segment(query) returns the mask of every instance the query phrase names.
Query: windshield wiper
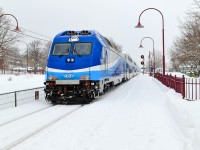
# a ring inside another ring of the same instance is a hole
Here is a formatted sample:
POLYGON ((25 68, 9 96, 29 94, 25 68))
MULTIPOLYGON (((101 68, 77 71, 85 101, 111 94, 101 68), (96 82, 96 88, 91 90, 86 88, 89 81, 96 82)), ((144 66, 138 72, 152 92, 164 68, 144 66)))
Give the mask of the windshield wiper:
POLYGON ((61 55, 58 56, 60 57, 64 56, 64 54, 69 51, 69 48, 65 49, 61 54, 61 55))
POLYGON ((74 51, 80 58, 81 56, 81 54, 76 51, 76 49, 74 49, 74 51))

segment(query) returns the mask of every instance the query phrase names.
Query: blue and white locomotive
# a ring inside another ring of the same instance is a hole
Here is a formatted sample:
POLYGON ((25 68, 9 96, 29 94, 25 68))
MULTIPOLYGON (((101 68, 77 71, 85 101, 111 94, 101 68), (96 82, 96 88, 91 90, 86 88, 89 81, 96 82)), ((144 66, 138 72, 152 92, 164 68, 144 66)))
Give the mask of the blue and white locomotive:
POLYGON ((132 77, 133 70, 131 62, 127 63, 128 56, 118 52, 113 48, 108 39, 107 39, 97 32, 95 31, 90 31, 85 30, 81 31, 66 31, 59 33, 54 39, 50 51, 47 64, 46 73, 46 80, 45 85, 46 99, 54 104, 59 103, 68 103, 77 100, 81 102, 88 103, 90 102, 100 95, 107 91, 109 87, 111 87, 129 79, 132 77))

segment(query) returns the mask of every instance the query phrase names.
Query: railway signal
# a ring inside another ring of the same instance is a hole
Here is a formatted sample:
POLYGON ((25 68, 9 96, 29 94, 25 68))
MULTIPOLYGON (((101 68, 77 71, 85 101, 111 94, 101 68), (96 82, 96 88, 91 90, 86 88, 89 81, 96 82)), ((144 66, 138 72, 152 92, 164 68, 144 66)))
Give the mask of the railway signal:
POLYGON ((144 55, 141 55, 142 60, 141 63, 143 66, 143 75, 144 73, 144 55))

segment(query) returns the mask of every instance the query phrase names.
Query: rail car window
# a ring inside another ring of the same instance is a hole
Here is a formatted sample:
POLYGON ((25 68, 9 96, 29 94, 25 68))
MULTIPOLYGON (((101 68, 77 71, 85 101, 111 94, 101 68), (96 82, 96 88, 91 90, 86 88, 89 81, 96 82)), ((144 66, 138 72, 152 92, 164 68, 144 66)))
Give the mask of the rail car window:
POLYGON ((73 53, 75 55, 81 55, 79 56, 84 55, 90 55, 91 53, 92 43, 75 43, 73 53))
POLYGON ((72 43, 63 43, 59 44, 55 44, 53 50, 52 55, 56 56, 69 55, 71 44, 72 43))

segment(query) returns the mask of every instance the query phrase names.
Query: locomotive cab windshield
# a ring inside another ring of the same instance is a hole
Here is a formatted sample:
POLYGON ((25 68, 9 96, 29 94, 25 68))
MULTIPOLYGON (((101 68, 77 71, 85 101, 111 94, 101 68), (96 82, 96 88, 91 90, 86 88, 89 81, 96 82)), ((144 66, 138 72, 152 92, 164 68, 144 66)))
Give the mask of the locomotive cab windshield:
POLYGON ((75 55, 81 56, 84 55, 90 55, 92 50, 92 43, 84 43, 78 42, 80 43, 74 43, 73 46, 72 45, 72 43, 56 43, 53 48, 52 52, 52 56, 66 56, 70 54, 70 51, 71 47, 73 47, 72 54, 75 55))
POLYGON ((80 55, 78 56, 85 55, 90 55, 91 54, 92 44, 93 43, 75 43, 74 46, 73 55, 80 55))
POLYGON ((55 44, 53 49, 52 54, 54 56, 58 56, 69 55, 71 46, 71 43, 58 43, 60 44, 55 44))

